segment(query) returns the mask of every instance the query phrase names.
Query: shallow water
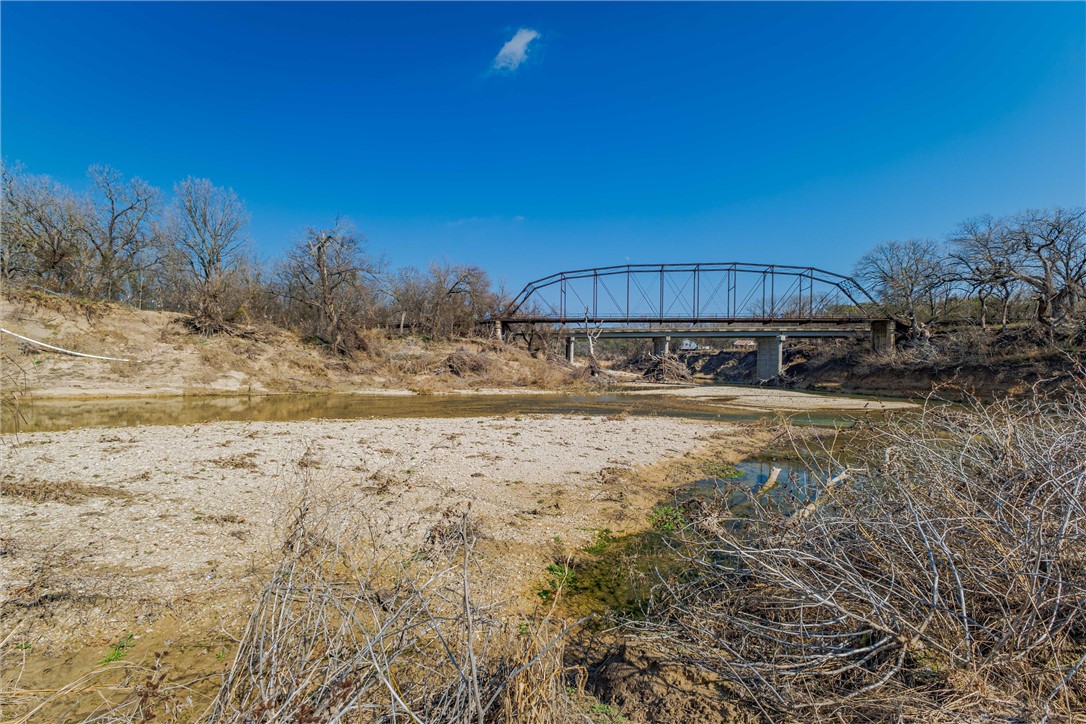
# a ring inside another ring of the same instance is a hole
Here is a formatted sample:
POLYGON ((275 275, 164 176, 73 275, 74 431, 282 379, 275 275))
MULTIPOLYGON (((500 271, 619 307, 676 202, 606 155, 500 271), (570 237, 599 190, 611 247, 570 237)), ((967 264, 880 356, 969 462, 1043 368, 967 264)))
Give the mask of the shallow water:
POLYGON ((797 496, 806 494, 814 480, 813 473, 804 465, 794 462, 786 462, 762 459, 751 459, 736 464, 735 468, 743 475, 725 480, 718 478, 707 478, 698 480, 681 487, 678 494, 680 498, 706 497, 737 489, 744 492, 754 492, 767 482, 773 468, 780 468, 781 472, 778 477, 778 488, 797 496))
POLYGON ((56 431, 87 427, 118 427, 144 425, 175 425, 222 421, 293 421, 318 419, 416 418, 502 416, 526 414, 562 414, 604 416, 620 414, 678 417, 701 420, 740 421, 787 418, 798 425, 841 426, 874 414, 858 410, 823 410, 799 413, 769 412, 707 404, 696 399, 645 395, 604 394, 594 395, 544 394, 416 395, 300 394, 239 397, 168 397, 73 400, 32 400, 21 403, 18 421, 6 414, 2 422, 3 432, 56 431))

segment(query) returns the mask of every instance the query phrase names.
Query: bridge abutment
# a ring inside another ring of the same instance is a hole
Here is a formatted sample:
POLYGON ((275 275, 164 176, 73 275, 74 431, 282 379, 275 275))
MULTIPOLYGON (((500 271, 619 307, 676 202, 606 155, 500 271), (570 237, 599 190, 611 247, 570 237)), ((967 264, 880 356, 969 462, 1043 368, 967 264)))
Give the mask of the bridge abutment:
POLYGON ((653 337, 653 354, 656 356, 663 356, 668 354, 670 350, 670 336, 653 337))
POLYGON ((871 323, 871 344, 874 351, 879 352, 890 351, 894 349, 895 343, 895 339, 896 325, 894 320, 873 320, 871 323))
POLYGON ((758 381, 773 379, 781 375, 783 368, 783 335, 768 337, 757 337, 756 377, 758 381))

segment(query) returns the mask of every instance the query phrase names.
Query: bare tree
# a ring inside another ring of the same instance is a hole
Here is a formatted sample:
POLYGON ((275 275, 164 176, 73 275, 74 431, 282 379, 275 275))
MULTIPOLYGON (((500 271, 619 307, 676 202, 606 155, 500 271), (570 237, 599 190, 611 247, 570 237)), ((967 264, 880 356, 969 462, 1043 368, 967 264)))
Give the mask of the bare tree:
POLYGON ((431 286, 431 306, 430 311, 431 325, 436 335, 470 334, 474 329, 475 324, 482 320, 486 314, 493 311, 495 307, 493 298, 490 292, 490 280, 485 270, 477 266, 444 263, 430 264, 431 286))
POLYGON ((879 296, 880 300, 889 308, 907 317, 913 337, 927 336, 926 324, 938 313, 940 304, 949 298, 949 272, 946 261, 936 241, 912 239, 904 242, 890 241, 879 244, 860 259, 855 268, 855 275, 879 296))
POLYGON ((233 315, 224 306, 229 274, 235 267, 245 240, 243 230, 249 219, 243 204, 232 189, 216 187, 210 180, 190 177, 175 185, 176 198, 170 216, 172 240, 184 263, 186 271, 193 286, 195 319, 196 326, 205 333, 212 333, 226 329, 228 318, 233 315))
POLYGON ((951 249, 950 260, 956 271, 957 278, 969 286, 979 303, 979 321, 982 328, 987 326, 988 301, 993 297, 1000 302, 1000 329, 1007 329, 1010 306, 1018 294, 1021 286, 1009 268, 1009 261, 1002 252, 1003 238, 1007 230, 1004 222, 987 215, 963 222, 956 232, 950 236, 951 249))
POLYGON ((20 277, 54 291, 61 292, 83 291, 85 287, 85 250, 81 243, 79 231, 82 227, 85 211, 69 190, 45 176, 24 175, 19 168, 3 167, 3 216, 2 271, 5 282, 20 277))
POLYGON ((17 197, 21 190, 17 183, 22 168, 12 168, 5 163, 0 168, 0 181, 2 181, 2 217, 2 233, 0 233, 0 277, 6 285, 19 278, 28 278, 33 272, 33 238, 21 219, 23 211, 17 197))
POLYGON ((365 239, 354 232, 347 221, 340 216, 330 228, 309 228, 289 252, 281 272, 283 293, 289 300, 305 307, 313 332, 338 353, 349 354, 357 348, 356 331, 368 306, 373 302, 374 294, 365 282, 379 272, 379 264, 367 257, 362 248, 365 239))
POLYGON ((1073 327, 1080 319, 1081 308, 1086 298, 1086 208, 1070 209, 1055 208, 1050 210, 1024 212, 1006 222, 1006 231, 998 237, 997 249, 1009 276, 1032 288, 1037 304, 1037 320, 1053 333, 1060 326, 1073 327))
POLYGON ((138 177, 125 182, 122 174, 109 166, 96 165, 89 168, 88 175, 94 187, 94 197, 90 204, 82 231, 94 256, 93 289, 97 296, 107 299, 119 299, 126 291, 126 284, 141 266, 140 257, 153 247, 155 214, 160 201, 159 191, 138 177))
POLYGON ((400 270, 396 276, 386 284, 387 294, 392 301, 391 311, 397 320, 404 319, 411 329, 435 337, 446 337, 458 334, 471 334, 478 323, 497 310, 500 305, 498 298, 490 289, 490 279, 486 272, 478 266, 444 263, 432 263, 426 273, 410 267, 400 270))

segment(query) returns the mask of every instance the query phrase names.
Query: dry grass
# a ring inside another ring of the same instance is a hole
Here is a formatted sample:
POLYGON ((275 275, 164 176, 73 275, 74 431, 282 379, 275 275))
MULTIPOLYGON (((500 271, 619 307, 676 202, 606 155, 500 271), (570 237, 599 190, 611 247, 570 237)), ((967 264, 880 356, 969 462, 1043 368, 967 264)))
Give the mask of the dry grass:
POLYGON ((229 469, 242 469, 255 470, 259 469, 259 465, 253 459, 258 456, 253 452, 248 452, 234 455, 224 456, 211 460, 210 462, 221 467, 229 469))
POLYGON ((420 550, 410 553, 380 545, 385 534, 376 523, 364 532, 314 514, 312 500, 302 500, 287 533, 280 562, 260 596, 231 667, 209 715, 208 721, 511 721, 542 722, 570 720, 575 704, 567 693, 560 634, 548 616, 503 621, 495 607, 477 603, 472 592, 476 527, 467 515, 440 523, 420 550))
POLYGON ((54 502, 69 504, 77 503, 92 497, 119 498, 127 498, 131 495, 123 490, 107 486, 82 483, 75 481, 49 481, 36 478, 25 480, 17 479, 9 473, 0 482, 0 497, 9 497, 37 503, 54 502))

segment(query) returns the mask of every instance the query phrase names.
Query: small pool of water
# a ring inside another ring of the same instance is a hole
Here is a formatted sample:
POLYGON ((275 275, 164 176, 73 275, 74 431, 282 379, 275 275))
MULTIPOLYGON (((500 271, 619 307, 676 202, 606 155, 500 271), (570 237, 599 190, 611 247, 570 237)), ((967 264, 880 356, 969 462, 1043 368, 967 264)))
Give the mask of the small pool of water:
POLYGON ((806 504, 814 499, 822 492, 825 482, 833 477, 835 470, 813 470, 799 462, 755 459, 739 463, 735 466, 741 475, 729 479, 711 478, 700 479, 679 487, 675 492, 676 504, 683 505, 699 500, 712 500, 717 503, 725 502, 728 510, 739 519, 754 511, 755 498, 762 494, 761 503, 785 512, 791 511, 806 504), (763 494, 760 492, 767 483, 775 467, 780 469, 775 486, 763 494))
POLYGON ((767 482, 774 468, 780 468, 777 487, 796 494, 806 494, 813 479, 813 473, 806 467, 798 463, 767 460, 748 460, 736 464, 735 468, 743 475, 729 479, 713 478, 706 478, 698 480, 681 487, 678 492, 678 498, 684 499, 713 496, 737 489, 747 492, 755 492, 767 482))

